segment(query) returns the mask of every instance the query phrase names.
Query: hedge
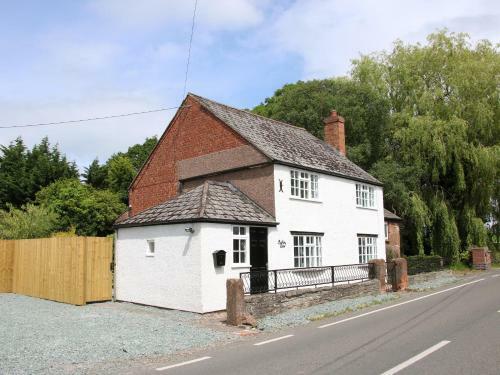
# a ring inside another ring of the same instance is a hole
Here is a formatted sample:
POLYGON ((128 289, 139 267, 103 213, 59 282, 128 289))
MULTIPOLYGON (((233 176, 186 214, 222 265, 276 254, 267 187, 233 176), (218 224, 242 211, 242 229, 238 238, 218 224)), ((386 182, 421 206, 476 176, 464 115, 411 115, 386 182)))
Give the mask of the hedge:
POLYGON ((442 269, 443 260, 442 257, 436 255, 424 256, 409 256, 405 259, 407 259, 408 274, 413 275, 420 273, 438 271, 442 269))

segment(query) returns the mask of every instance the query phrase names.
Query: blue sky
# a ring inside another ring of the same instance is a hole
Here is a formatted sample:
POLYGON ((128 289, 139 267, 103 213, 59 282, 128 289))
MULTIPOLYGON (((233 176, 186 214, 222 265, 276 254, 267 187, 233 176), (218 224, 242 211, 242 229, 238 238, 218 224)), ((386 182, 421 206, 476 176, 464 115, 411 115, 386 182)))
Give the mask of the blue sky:
MULTIPOLYGON (((37 1, 19 0, 0 2, 0 86, 0 126, 67 120, 132 112, 179 105, 183 97, 183 85, 194 0, 125 0, 37 1)), ((320 0, 296 1, 246 0, 199 0, 187 90, 237 107, 252 108, 285 83, 315 78, 319 79, 347 74, 351 60, 359 55, 390 48, 396 37, 411 43, 425 40, 426 34, 444 27, 456 32, 468 32, 474 40, 485 38, 498 43, 500 32, 500 4, 492 0, 467 1, 461 0, 412 1, 386 0, 332 1, 320 0)), ((10 130, 0 129, 0 144, 6 144, 21 135, 30 146, 46 136, 82 167, 96 157, 103 161, 112 153, 144 140, 148 136, 161 134, 173 115, 173 111, 126 118, 105 120, 83 124, 10 130)))

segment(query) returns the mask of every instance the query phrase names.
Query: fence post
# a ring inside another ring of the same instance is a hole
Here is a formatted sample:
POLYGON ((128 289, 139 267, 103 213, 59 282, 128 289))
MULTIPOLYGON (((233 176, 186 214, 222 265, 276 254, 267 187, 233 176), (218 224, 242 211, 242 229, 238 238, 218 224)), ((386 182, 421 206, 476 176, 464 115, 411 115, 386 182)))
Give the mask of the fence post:
POLYGON ((397 258, 393 260, 394 264, 394 272, 393 291, 397 291, 404 290, 408 287, 408 280, 407 263, 406 259, 402 258, 397 258))
POLYGON ((226 302, 227 324, 231 325, 238 326, 242 324, 245 318, 245 305, 243 285, 243 281, 240 279, 227 279, 226 284, 227 299, 226 302))
POLYGON ((385 260, 383 259, 373 259, 369 261, 369 278, 371 279, 375 279, 379 280, 380 286, 380 290, 381 292, 385 292, 386 288, 386 267, 385 260))
POLYGON ((332 287, 334 286, 335 280, 335 275, 334 266, 331 266, 331 273, 332 283, 332 287))
POLYGON ((277 293, 278 285, 277 274, 277 270, 272 271, 274 272, 274 279, 275 293, 277 293))

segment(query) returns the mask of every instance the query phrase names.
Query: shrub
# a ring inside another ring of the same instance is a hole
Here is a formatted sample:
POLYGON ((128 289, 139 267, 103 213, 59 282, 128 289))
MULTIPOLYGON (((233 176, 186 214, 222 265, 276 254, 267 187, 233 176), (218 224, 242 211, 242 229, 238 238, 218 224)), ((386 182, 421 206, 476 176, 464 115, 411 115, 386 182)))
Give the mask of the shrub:
POLYGON ((420 255, 416 256, 407 256, 408 275, 412 275, 420 273, 438 271, 442 269, 443 260, 440 256, 434 255, 427 256, 425 255, 420 255))
POLYGON ((59 180, 52 184, 43 188, 37 193, 36 198, 37 202, 50 208, 59 215, 60 219, 57 230, 61 232, 66 232, 74 228, 76 236, 104 236, 113 232, 112 227, 114 221, 119 215, 125 211, 126 207, 121 201, 118 194, 107 190, 99 190, 84 184, 76 179, 68 179, 66 180, 59 180))
POLYGON ((31 204, 28 204, 20 209, 9 206, 7 211, 0 210, 0 239, 25 239, 47 237, 51 235, 56 229, 58 221, 58 215, 51 209, 43 206, 39 206, 31 204))
POLYGON ((390 245, 386 245, 386 261, 391 261, 396 258, 398 258, 398 254, 394 247, 390 245))

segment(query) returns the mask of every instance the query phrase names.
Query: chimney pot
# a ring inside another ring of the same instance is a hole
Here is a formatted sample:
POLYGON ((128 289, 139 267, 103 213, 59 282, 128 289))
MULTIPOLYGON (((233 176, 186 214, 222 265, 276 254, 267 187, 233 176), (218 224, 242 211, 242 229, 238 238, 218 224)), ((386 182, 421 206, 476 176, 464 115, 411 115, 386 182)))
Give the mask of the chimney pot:
POLYGON ((338 115, 337 111, 333 109, 330 114, 331 115, 324 120, 324 140, 329 144, 338 150, 342 155, 346 155, 345 138, 345 130, 344 125, 345 121, 342 116, 338 115))

